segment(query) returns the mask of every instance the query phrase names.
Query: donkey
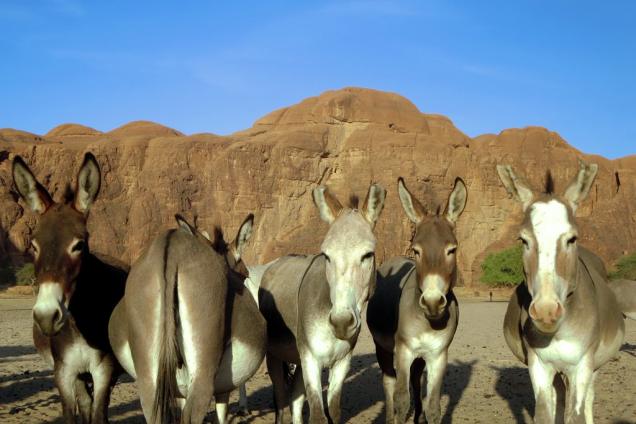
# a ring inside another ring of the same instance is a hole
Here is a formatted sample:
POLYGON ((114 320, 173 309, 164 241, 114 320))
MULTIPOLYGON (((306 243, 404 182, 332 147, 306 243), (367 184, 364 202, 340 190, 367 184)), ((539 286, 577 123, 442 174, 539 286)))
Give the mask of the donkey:
POLYGON ((458 323, 458 302, 452 291, 457 279, 457 240, 455 236, 455 224, 465 207, 467 199, 467 190, 463 181, 457 177, 444 215, 429 215, 423 205, 408 191, 403 179, 398 178, 398 192, 404 210, 409 219, 417 226, 410 246, 416 260, 403 257, 395 257, 384 263, 378 270, 378 278, 376 290, 368 305, 367 322, 375 343, 377 358, 383 374, 383 383, 386 401, 386 422, 391 424, 395 422, 404 423, 410 406, 409 380, 412 386, 415 400, 414 423, 418 422, 422 411, 421 390, 423 369, 426 365, 427 377, 425 412, 427 423, 440 423, 440 394, 448 358, 448 349, 453 339, 458 323))
POLYGON ((624 279, 610 281, 609 287, 614 293, 621 311, 626 317, 636 321, 636 281, 624 279))
POLYGON ((340 422, 340 403, 342 386, 350 367, 351 356, 361 328, 361 314, 375 287, 375 252, 376 240, 373 233, 374 226, 383 208, 386 192, 379 184, 372 184, 361 210, 346 208, 322 185, 313 190, 313 199, 322 219, 331 225, 321 245, 321 254, 313 256, 288 256, 280 258, 264 272, 259 292, 259 306, 267 321, 268 335, 268 348, 266 360, 275 395, 276 423, 282 423, 283 408, 287 405, 286 376, 287 364, 297 364, 292 383, 291 404, 293 423, 302 423, 302 410, 306 392, 309 402, 311 423, 326 423, 327 418, 323 409, 321 374, 322 368, 329 367, 328 414, 334 423, 340 422))
POLYGON ((14 183, 20 196, 31 209, 41 215, 31 238, 30 249, 33 256, 38 290, 37 299, 33 309, 33 335, 35 346, 42 357, 53 367, 55 384, 60 393, 65 423, 75 423, 77 409, 83 423, 107 423, 107 411, 111 390, 121 370, 112 352, 107 333, 108 320, 114 307, 123 295, 127 270, 89 252, 87 224, 88 212, 99 192, 101 176, 97 161, 91 153, 87 153, 77 175, 74 194, 68 203, 55 203, 47 191, 38 181, 20 156, 14 157, 12 169, 14 183))
POLYGON ((251 293, 242 283, 248 271, 240 257, 251 234, 254 216, 250 214, 241 226, 234 242, 226 245, 220 232, 210 241, 206 233, 200 233, 180 216, 175 217, 180 227, 158 236, 132 267, 123 300, 117 305, 110 321, 109 334, 115 353, 125 370, 137 380, 144 417, 151 423, 176 422, 174 407, 178 400, 181 410, 181 423, 199 423, 203 421, 212 397, 216 397, 216 410, 220 424, 227 422, 227 405, 230 392, 247 381, 257 370, 264 358, 266 349, 266 324, 251 293))
POLYGON ((586 164, 580 161, 580 168, 575 178, 561 196, 554 195, 550 175, 544 194, 537 194, 510 166, 498 165, 497 170, 500 178, 509 194, 522 203, 525 216, 520 226, 519 239, 523 245, 523 262, 525 282, 519 285, 509 302, 503 328, 506 341, 515 356, 528 366, 536 401, 535 422, 556 422, 557 410, 564 411, 564 418, 567 423, 582 421, 593 423, 594 380, 599 368, 617 353, 624 339, 624 320, 615 298, 608 287, 605 270, 601 259, 578 244, 578 230, 574 217, 577 207, 586 197, 594 181, 598 168, 596 164, 586 164), (563 379, 564 385, 554 379, 558 373, 563 379))

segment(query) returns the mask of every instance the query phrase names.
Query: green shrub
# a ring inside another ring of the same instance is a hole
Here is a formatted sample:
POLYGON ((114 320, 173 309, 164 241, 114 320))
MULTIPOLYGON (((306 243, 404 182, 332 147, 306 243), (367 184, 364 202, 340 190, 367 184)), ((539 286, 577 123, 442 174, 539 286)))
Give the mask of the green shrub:
POLYGON ((490 286, 496 287, 515 286, 522 282, 524 278, 522 256, 522 246, 516 246, 501 251, 489 254, 485 259, 481 265, 482 273, 480 281, 490 286))
POLYGON ((622 257, 618 260, 614 266, 614 269, 609 272, 609 279, 625 279, 636 280, 636 252, 633 253, 622 257))
POLYGON ((25 263, 24 265, 18 268, 15 272, 15 285, 32 285, 35 280, 35 272, 33 263, 25 263))

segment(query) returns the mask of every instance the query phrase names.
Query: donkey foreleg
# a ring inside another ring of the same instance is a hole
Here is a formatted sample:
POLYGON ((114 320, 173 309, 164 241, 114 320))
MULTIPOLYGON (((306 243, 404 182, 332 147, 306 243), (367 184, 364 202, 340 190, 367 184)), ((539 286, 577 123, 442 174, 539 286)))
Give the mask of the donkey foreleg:
POLYGON ((75 380, 75 394, 78 408, 82 424, 83 423, 91 423, 91 416, 92 406, 93 400, 87 389, 86 382, 79 378, 75 380))
POLYGON ((91 371, 93 383, 93 399, 91 415, 91 423, 95 424, 108 423, 108 408, 113 380, 113 373, 116 366, 114 362, 114 357, 107 355, 102 360, 96 368, 91 371))
POLYGON ((54 378, 56 387, 59 389, 62 405, 64 422, 67 424, 75 424, 76 396, 76 383, 78 380, 78 372, 70 367, 65 365, 61 362, 57 362, 55 365, 54 378))
POLYGON ((425 413, 427 422, 431 424, 437 424, 441 422, 441 416, 440 399, 443 380, 447 366, 448 354, 446 349, 441 352, 425 357, 427 374, 427 393, 425 401, 425 413))
POLYGON ((328 422, 324 412, 322 394, 321 373, 322 369, 321 365, 313 356, 310 351, 301 352, 301 362, 303 377, 305 384, 305 389, 310 411, 310 424, 325 424, 328 422))
POLYGON ((556 372, 553 366, 542 362, 534 352, 528 351, 528 362, 529 372, 535 397, 535 410, 534 423, 554 423, 556 416, 556 406, 557 398, 555 389, 553 383, 556 372))
POLYGON ((397 375, 394 396, 394 409, 395 419, 397 423, 405 423, 410 406, 410 395, 409 391, 410 373, 410 369, 415 357, 412 351, 404 345, 400 343, 396 344, 394 361, 397 375))
POLYGON ((351 357, 351 352, 350 352, 334 364, 329 371, 329 383, 327 396, 328 412, 333 423, 337 424, 340 422, 341 412, 341 398, 344 381, 350 369, 351 357))
POLYGON ((569 384, 567 408, 566 409, 566 424, 570 424, 588 422, 593 422, 593 416, 591 413, 592 406, 587 404, 587 397, 590 391, 593 391, 593 376, 594 376, 592 355, 587 355, 579 363, 573 373, 568 373, 569 384), (589 418, 586 413, 588 408, 590 409, 589 418))

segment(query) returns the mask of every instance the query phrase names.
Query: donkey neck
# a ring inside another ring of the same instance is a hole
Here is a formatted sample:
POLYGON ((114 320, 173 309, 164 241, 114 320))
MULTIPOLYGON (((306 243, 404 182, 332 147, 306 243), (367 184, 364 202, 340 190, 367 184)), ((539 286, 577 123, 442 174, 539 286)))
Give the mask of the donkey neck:
POLYGON ((108 322, 114 308, 123 296, 128 270, 126 266, 118 266, 101 259, 91 253, 87 253, 83 259, 81 268, 76 283, 76 288, 69 302, 69 311, 78 330, 90 345, 105 351, 110 351, 110 345, 108 339, 108 322))

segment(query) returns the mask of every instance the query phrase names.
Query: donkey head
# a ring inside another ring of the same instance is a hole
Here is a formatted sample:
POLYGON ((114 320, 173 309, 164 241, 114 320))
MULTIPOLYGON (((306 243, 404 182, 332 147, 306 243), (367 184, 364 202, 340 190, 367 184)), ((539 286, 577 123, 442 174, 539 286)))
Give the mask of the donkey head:
POLYGON ((248 270, 242 259, 244 249, 252 234, 254 215, 250 213, 240 226, 234 241, 230 243, 225 242, 223 233, 219 227, 214 228, 214 238, 212 239, 206 231, 198 231, 195 227, 191 225, 180 214, 174 215, 177 222, 181 229, 186 231, 203 241, 211 245, 216 252, 224 256, 230 269, 244 277, 248 277, 248 270))
POLYGON ((404 210, 409 218, 416 226, 416 231, 411 243, 411 248, 415 256, 417 280, 420 298, 418 302, 427 318, 433 320, 441 318, 445 314, 448 303, 447 294, 456 282, 457 274, 457 263, 456 259, 457 243, 455 235, 455 224, 465 207, 467 199, 467 190, 463 181, 459 177, 455 181, 455 185, 449 197, 445 213, 441 215, 429 215, 424 207, 408 190, 403 179, 398 178, 398 192, 404 210))
POLYGON ((337 338, 347 340, 354 336, 361 327, 361 313, 375 286, 375 252, 376 240, 372 230, 383 208, 386 192, 379 184, 372 184, 370 188, 361 210, 343 207, 337 199, 322 185, 313 190, 313 198, 322 219, 331 225, 320 248, 326 260, 326 278, 330 288, 331 310, 329 316, 329 321, 337 338))
POLYGON ((579 160, 580 167, 579 172, 562 196, 555 196, 552 192, 552 182, 549 176, 546 193, 538 196, 523 179, 516 175, 510 166, 498 165, 497 170, 506 190, 515 198, 522 203, 525 214, 519 233, 519 239, 523 244, 523 261, 527 287, 532 299, 529 309, 529 314, 535 325, 541 331, 547 333, 555 333, 566 312, 565 307, 566 297, 575 290, 578 261, 578 251, 577 242, 578 232, 574 217, 577 206, 587 196, 599 168, 596 164, 588 165, 579 160))
POLYGON ((68 305, 74 291, 84 256, 88 253, 88 234, 86 226, 88 211, 99 191, 101 177, 99 167, 95 158, 91 153, 87 153, 78 173, 75 185, 74 198, 68 203, 55 203, 47 191, 36 179, 21 157, 16 156, 13 162, 13 179, 18 192, 27 205, 40 216, 31 239, 31 249, 33 254, 38 293, 33 312, 34 321, 45 336, 52 336, 58 333, 64 325, 68 316, 68 305))

